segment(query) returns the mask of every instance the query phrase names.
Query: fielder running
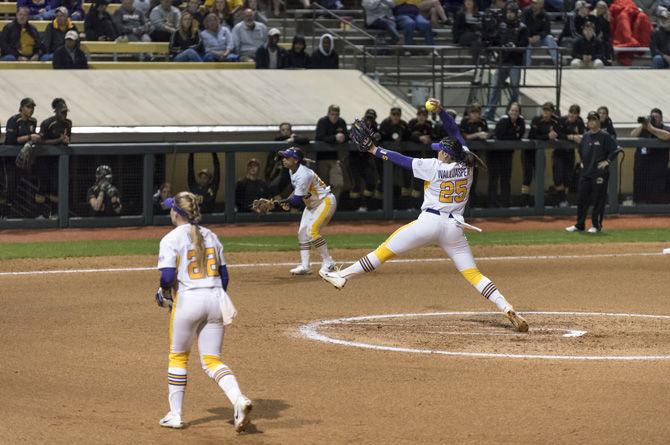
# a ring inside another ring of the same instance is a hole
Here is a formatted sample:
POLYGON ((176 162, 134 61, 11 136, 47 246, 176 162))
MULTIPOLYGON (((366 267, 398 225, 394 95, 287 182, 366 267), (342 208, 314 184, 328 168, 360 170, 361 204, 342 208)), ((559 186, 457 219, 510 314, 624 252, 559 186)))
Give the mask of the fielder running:
POLYGON ((191 345, 196 335, 202 367, 224 392, 234 406, 234 425, 237 432, 243 431, 249 423, 249 413, 253 407, 251 401, 241 393, 236 379, 229 367, 222 363, 220 356, 225 326, 231 323, 237 312, 226 292, 229 279, 221 243, 211 231, 198 225, 201 217, 199 206, 195 195, 189 192, 182 192, 164 202, 171 208, 170 214, 171 220, 176 227, 161 240, 158 267, 161 272, 160 287, 156 295, 156 302, 162 307, 167 305, 171 311, 169 328, 170 348, 169 355, 168 382, 170 411, 158 422, 162 427, 183 428, 182 407, 187 381, 187 367, 191 345), (175 289, 174 301, 171 295, 175 289))
POLYGON ((507 317, 519 332, 528 332, 528 324, 513 308, 493 283, 478 270, 463 230, 464 227, 479 230, 464 222, 463 214, 473 180, 473 170, 479 159, 468 150, 455 122, 442 108, 438 100, 430 99, 431 103, 438 110, 445 131, 450 137, 444 138, 440 143, 432 144, 432 149, 437 151, 437 159, 424 159, 408 157, 396 152, 375 146, 368 128, 358 120, 352 126, 351 139, 359 145, 360 149, 413 172, 414 177, 424 180, 424 200, 421 213, 418 219, 398 229, 375 250, 345 269, 331 272, 320 272, 321 277, 337 288, 342 289, 350 278, 364 272, 372 272, 383 263, 397 255, 428 244, 437 243, 452 260, 463 277, 487 299, 494 303, 507 317))

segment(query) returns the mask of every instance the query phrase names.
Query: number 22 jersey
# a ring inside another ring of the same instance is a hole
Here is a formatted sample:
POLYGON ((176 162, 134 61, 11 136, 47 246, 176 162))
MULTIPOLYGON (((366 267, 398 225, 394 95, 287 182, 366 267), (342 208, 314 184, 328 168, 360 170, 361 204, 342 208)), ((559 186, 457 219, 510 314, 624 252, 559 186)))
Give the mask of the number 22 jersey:
POLYGON ((177 278, 181 291, 187 289, 210 288, 221 288, 222 284, 219 274, 219 266, 225 264, 222 245, 216 235, 208 229, 200 226, 198 228, 203 236, 205 247, 205 258, 204 271, 197 265, 195 245, 190 238, 191 224, 184 224, 177 227, 163 237, 160 243, 158 269, 167 268, 177 268, 177 278))
POLYGON ((445 213, 462 215, 467 203, 469 194, 473 179, 473 169, 462 163, 445 163, 435 158, 427 159, 415 158, 412 162, 413 175, 417 178, 424 180, 424 200, 421 209, 425 210, 429 208, 445 213))

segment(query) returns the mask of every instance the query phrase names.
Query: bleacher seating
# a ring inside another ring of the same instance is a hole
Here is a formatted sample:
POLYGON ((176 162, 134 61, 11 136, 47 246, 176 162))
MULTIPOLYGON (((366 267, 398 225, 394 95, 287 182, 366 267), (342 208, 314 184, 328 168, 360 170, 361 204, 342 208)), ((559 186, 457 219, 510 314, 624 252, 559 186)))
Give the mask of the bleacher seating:
MULTIPOLYGON (((0 14, 14 14, 16 11, 17 5, 16 7, 16 2, 0 2, 0 14)), ((107 12, 111 14, 117 10, 121 5, 118 3, 112 3, 107 6, 107 12)), ((86 13, 91 8, 91 3, 84 3, 83 8, 86 13)))
MULTIPOLYGON (((194 69, 200 70, 219 69, 254 69, 255 65, 253 62, 172 62, 168 63, 162 62, 149 62, 127 61, 116 62, 110 61, 96 61, 94 62, 89 62, 89 68, 94 69, 104 69, 139 70, 154 69, 171 70, 194 69)), ((0 70, 7 69, 52 69, 52 62, 30 61, 25 62, 0 62, 0 70)))
MULTIPOLYGON (((44 32, 50 21, 42 20, 33 20, 29 23, 36 28, 38 32, 44 32)), ((84 32, 84 21, 74 21, 72 22, 75 26, 78 32, 84 32)), ((4 28, 7 24, 11 22, 11 20, 0 20, 0 29, 4 28)), ((1 2, 0 5, 4 5, 1 2)))

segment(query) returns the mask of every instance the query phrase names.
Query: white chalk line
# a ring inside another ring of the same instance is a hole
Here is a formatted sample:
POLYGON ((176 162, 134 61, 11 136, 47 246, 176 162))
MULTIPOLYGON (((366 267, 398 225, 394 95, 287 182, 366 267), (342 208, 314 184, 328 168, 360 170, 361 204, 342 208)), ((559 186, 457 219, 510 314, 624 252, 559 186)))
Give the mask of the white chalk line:
MULTIPOLYGON (((372 350, 425 354, 432 354, 450 356, 477 358, 530 359, 549 360, 600 361, 641 361, 670 360, 670 355, 611 356, 583 355, 514 354, 482 352, 452 351, 410 348, 380 345, 343 340, 329 337, 318 332, 320 326, 343 324, 357 321, 390 319, 395 318, 410 318, 444 316, 501 316, 500 312, 433 312, 429 313, 414 313, 362 316, 313 321, 298 328, 299 334, 308 339, 326 343, 372 350)), ((530 311, 521 313, 526 315, 567 316, 596 317, 622 317, 670 320, 670 316, 664 315, 657 315, 625 313, 576 312, 530 311)), ((571 331, 580 334, 583 331, 571 331)), ((532 322, 530 332, 532 334, 532 322)))
MULTIPOLYGON (((559 255, 536 255, 514 256, 492 256, 475 258, 476 261, 512 261, 535 260, 555 260, 578 259, 632 257, 663 256, 663 253, 613 253, 609 254, 559 255)), ((5 276, 18 276, 52 274, 95 273, 139 272, 157 270, 156 267, 137 267, 133 268, 99 268, 77 269, 41 270, 26 271, 0 272, 0 277, 5 276)), ((232 264, 226 265, 230 268, 269 267, 282 267, 295 266, 297 262, 275 262, 273 263, 250 263, 232 264)), ((396 259, 388 261, 386 263, 416 263, 439 262, 450 262, 450 258, 442 257, 440 258, 430 258, 396 259)), ((351 263, 356 261, 356 259, 338 263, 351 263)))
MULTIPOLYGON (((510 333, 490 332, 493 331, 499 331, 499 328, 493 327, 484 327, 486 326, 478 328, 486 331, 488 328, 489 332, 474 332, 452 331, 421 331, 421 334, 457 335, 462 336, 503 336, 522 337, 527 334, 521 333, 510 333)), ((553 328, 541 328, 533 330, 533 334, 556 332, 566 332, 562 336, 567 338, 572 337, 580 337, 585 335, 588 331, 553 328)), ((357 322, 348 325, 353 326, 379 326, 379 323, 373 322, 366 323, 364 322, 357 322)), ((400 328, 414 328, 414 326, 400 325, 386 325, 387 328, 395 329, 396 331, 400 328)), ((458 326, 445 326, 454 329, 458 326)), ((348 323, 342 322, 343 325, 348 323)), ((430 327, 431 325, 425 326, 430 327)))

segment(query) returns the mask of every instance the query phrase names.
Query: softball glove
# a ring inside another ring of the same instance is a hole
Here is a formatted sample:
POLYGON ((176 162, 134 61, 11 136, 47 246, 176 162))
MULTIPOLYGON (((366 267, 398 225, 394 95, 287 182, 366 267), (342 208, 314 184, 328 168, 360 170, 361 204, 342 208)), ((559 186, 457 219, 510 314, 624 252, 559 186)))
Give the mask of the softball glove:
POLYGON ((36 154, 35 150, 36 152, 35 145, 30 141, 24 144, 20 151, 15 160, 15 164, 19 169, 29 170, 32 166, 34 162, 36 154))
POLYGON ((374 145, 373 138, 373 133, 367 124, 359 119, 356 119, 352 125, 350 131, 350 138, 358 147, 359 151, 363 152, 367 152, 374 145))
POLYGON ((254 200, 250 208, 255 212, 259 214, 266 214, 275 209, 276 202, 272 199, 261 198, 254 200))

